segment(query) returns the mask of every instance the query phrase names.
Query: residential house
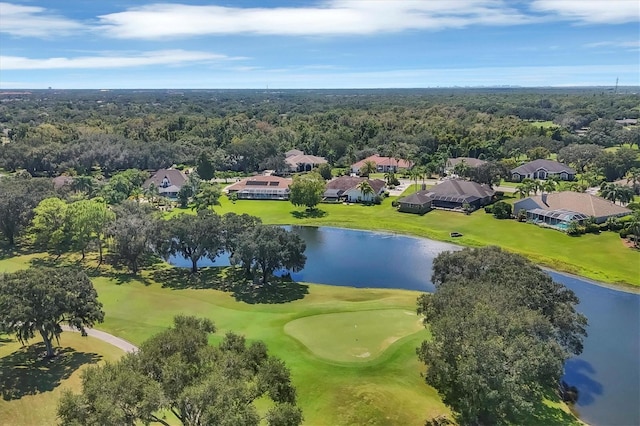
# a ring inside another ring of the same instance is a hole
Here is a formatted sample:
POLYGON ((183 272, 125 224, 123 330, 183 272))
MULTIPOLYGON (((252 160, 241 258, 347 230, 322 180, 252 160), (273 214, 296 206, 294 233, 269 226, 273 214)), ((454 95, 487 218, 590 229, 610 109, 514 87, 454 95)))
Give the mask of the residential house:
POLYGON ((385 181, 378 179, 373 179, 369 180, 363 177, 349 176, 342 176, 333 179, 327 183, 325 192, 323 196, 323 200, 328 202, 346 200, 350 202, 370 202, 377 196, 382 196, 385 190, 385 181), (364 196, 358 186, 363 181, 368 181, 375 193, 364 196))
POLYGON ((455 166, 458 164, 463 163, 467 166, 471 168, 476 168, 482 165, 487 163, 486 161, 475 158, 469 157, 458 157, 456 158, 449 158, 445 165, 445 174, 449 175, 454 172, 455 166))
POLYGON ((303 152, 298 150, 292 150, 285 153, 285 161, 289 166, 291 171, 296 172, 303 172, 310 171, 321 164, 324 164, 328 162, 324 157, 322 157, 311 155, 307 155, 303 152))
POLYGON ((165 196, 171 198, 176 198, 179 191, 187 182, 187 176, 180 170, 171 168, 169 169, 160 169, 144 182, 143 188, 148 189, 153 183, 161 196, 165 196))
POLYGON ((431 188, 427 192, 432 200, 432 207, 437 208, 461 210, 466 203, 474 210, 482 207, 491 203, 496 192, 487 185, 481 184, 471 181, 456 179, 449 179, 431 188))
POLYGON ((550 160, 542 159, 538 159, 526 163, 512 170, 511 169, 512 180, 518 182, 526 178, 537 179, 547 179, 554 176, 558 177, 560 180, 569 181, 574 180, 576 172, 565 164, 550 160))
POLYGON ((290 192, 289 187, 293 180, 272 175, 268 176, 261 175, 245 178, 225 189, 228 194, 237 194, 237 199, 251 199, 274 200, 288 200, 290 192))
POLYGON ((432 209, 432 199, 430 195, 428 190, 420 190, 408 196, 402 198, 398 200, 398 211, 402 212, 422 214, 426 213, 432 209))
POLYGON ((74 178, 70 176, 61 175, 56 177, 52 179, 53 181, 54 189, 59 189, 65 186, 69 186, 73 185, 74 178))
POLYGON ((520 200, 514 203, 514 213, 518 214, 522 210, 526 211, 527 220, 533 223, 562 230, 566 230, 570 222, 575 221, 581 223, 593 216, 596 223, 603 223, 610 217, 621 217, 633 213, 630 209, 623 207, 603 198, 586 193, 580 193, 568 191, 538 195, 520 200))
POLYGON ((400 169, 409 169, 414 165, 411 162, 403 159, 387 157, 382 157, 376 154, 359 161, 351 166, 351 172, 355 174, 360 174, 360 171, 365 162, 370 161, 376 164, 376 168, 377 172, 396 172, 400 169))
POLYGON ((626 186, 633 189, 633 190, 636 195, 640 195, 640 182, 635 182, 631 180, 627 179, 622 179, 612 182, 617 185, 624 186, 626 186))

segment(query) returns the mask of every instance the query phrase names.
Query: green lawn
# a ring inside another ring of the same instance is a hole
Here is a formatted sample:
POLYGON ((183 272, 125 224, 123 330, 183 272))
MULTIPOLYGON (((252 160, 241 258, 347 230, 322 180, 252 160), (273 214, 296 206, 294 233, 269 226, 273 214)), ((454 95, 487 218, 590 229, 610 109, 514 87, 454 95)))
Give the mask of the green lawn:
MULTIPOLYGON (((298 283, 278 284, 268 291, 228 286, 237 279, 230 268, 206 269, 196 278, 189 277, 187 270, 167 268, 161 265, 137 278, 114 273, 105 268, 93 280, 106 314, 105 322, 98 327, 137 344, 170 325, 174 315, 181 313, 212 318, 219 330, 211 340, 216 343, 225 332, 233 330, 250 340, 259 339, 265 341, 271 353, 283 359, 290 368, 307 425, 383 424, 422 425, 427 418, 449 413, 434 389, 426 385, 420 375, 423 368, 414 351, 430 333, 419 325, 415 310, 417 292, 381 289, 360 289, 298 283), (268 299, 274 303, 258 303, 268 299)), ((0 404, 0 424, 11 424, 16 418, 19 424, 49 424, 61 386, 54 389, 44 388, 34 398, 26 395, 0 404), (37 417, 32 404, 39 404, 37 417)), ((527 420, 532 424, 570 424, 574 421, 564 405, 548 401, 540 404, 538 416, 527 420)), ((82 352, 107 353, 103 345, 91 339, 79 341, 93 346, 78 346, 79 335, 64 333, 62 344, 72 346, 82 352), (67 338, 75 339, 74 343, 67 343, 67 338)), ((16 363, 5 361, 17 348, 0 343, 0 355, 11 375, 16 363)), ((29 264, 29 256, 0 261, 0 272, 22 261, 23 268, 29 264)), ((65 385, 78 389, 77 376, 72 376, 65 385)))
MULTIPOLYGON (((309 213, 286 202, 241 200, 233 204, 222 196, 221 205, 214 208, 220 215, 229 212, 246 213, 258 216, 266 223, 341 227, 359 229, 382 230, 452 242, 458 244, 476 247, 490 245, 497 245, 507 250, 522 254, 538 264, 561 271, 567 272, 608 283, 640 286, 640 252, 625 247, 617 233, 607 232, 571 237, 561 232, 511 220, 498 220, 480 210, 469 215, 453 212, 434 210, 422 216, 397 212, 390 204, 395 197, 386 198, 381 205, 375 206, 332 204, 321 204, 316 212, 309 213), (463 237, 453 239, 449 234, 453 231, 462 233, 463 237)), ((192 213, 190 209, 175 209, 171 215, 183 212, 192 213)))
MULTIPOLYGON (((29 426, 52 425, 57 423, 56 410, 58 400, 64 389, 79 389, 81 371, 89 365, 119 358, 123 353, 120 349, 91 337, 83 337, 78 333, 68 333, 61 335, 58 358, 54 361, 48 361, 37 358, 44 350, 44 344, 38 339, 24 347, 12 338, 0 335, 0 388, 2 395, 0 402, 0 424, 8 426, 13 425, 29 426)), ((7 262, 2 260, 2 271, 7 262)))

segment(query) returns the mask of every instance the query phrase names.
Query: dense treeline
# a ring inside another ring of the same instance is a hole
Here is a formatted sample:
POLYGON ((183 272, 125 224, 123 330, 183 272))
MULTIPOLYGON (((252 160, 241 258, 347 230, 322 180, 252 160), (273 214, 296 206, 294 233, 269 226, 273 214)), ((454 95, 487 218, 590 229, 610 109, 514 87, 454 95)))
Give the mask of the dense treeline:
POLYGON ((38 91, 28 94, 0 94, 0 124, 7 134, 0 149, 0 167, 10 170, 25 169, 34 175, 54 176, 72 170, 81 175, 98 166, 104 175, 129 168, 154 169, 180 163, 192 164, 204 155, 217 170, 257 171, 275 162, 284 151, 295 147, 309 154, 324 156, 334 165, 347 165, 373 152, 410 159, 424 166, 447 156, 467 156, 497 160, 542 147, 554 153, 573 143, 589 143, 606 146, 638 142, 638 132, 625 129, 613 120, 640 116, 638 95, 582 89, 552 90, 442 90, 301 91, 60 91, 38 91), (586 136, 580 137, 571 132, 585 126, 593 127, 586 136), (553 121, 557 126, 544 126, 531 120, 553 121))

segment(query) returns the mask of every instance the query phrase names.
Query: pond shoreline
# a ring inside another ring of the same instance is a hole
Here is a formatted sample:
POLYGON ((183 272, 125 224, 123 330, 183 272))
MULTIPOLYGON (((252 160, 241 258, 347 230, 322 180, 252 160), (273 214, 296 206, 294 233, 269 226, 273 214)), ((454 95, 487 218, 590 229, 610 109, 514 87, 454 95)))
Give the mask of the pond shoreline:
MULTIPOLYGON (((559 269, 557 269, 540 264, 531 259, 530 260, 543 270, 549 272, 554 272, 569 277, 581 279, 591 284, 610 289, 633 294, 640 294, 640 284, 636 285, 631 283, 611 282, 600 281, 586 276, 559 269)), ((385 235, 398 236, 423 240, 432 240, 451 245, 460 249, 467 248, 478 248, 477 246, 458 244, 450 241, 450 240, 419 236, 414 234, 388 230, 376 230, 338 226, 314 225, 307 225, 287 224, 283 226, 298 227, 327 228, 332 229, 358 231, 362 231, 385 235)), ((514 253, 520 254, 529 259, 526 255, 508 250, 503 247, 498 246, 503 250, 514 253)), ((640 277, 640 266, 638 272, 640 277)))

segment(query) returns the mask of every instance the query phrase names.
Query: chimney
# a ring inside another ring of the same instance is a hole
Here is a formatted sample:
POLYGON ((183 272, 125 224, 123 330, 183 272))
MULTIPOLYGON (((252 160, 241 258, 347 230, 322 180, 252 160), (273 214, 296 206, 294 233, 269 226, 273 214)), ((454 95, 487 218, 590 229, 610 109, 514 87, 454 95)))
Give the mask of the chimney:
POLYGON ((547 194, 543 192, 541 195, 541 199, 543 203, 547 206, 548 206, 547 201, 547 194))

